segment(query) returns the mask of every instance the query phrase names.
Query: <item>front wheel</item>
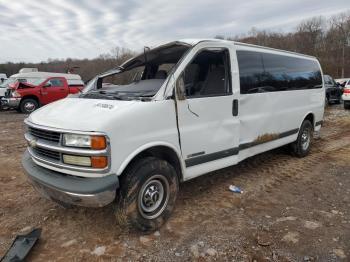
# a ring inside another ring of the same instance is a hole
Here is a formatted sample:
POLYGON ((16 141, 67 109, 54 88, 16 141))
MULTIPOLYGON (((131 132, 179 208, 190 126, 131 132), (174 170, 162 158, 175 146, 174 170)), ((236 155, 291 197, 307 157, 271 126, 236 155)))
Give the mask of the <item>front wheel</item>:
POLYGON ((29 98, 25 98, 27 99, 22 100, 19 107, 20 111, 25 114, 29 114, 36 110, 39 106, 38 102, 36 100, 29 98))
POLYGON ((304 120, 299 131, 298 137, 296 141, 295 142, 291 144, 292 152, 295 156, 300 157, 305 157, 309 153, 313 136, 313 127, 312 123, 308 120, 304 120))
POLYGON ((179 185, 178 177, 174 168, 166 161, 153 157, 148 157, 137 161, 130 166, 123 175, 120 182, 121 186, 118 196, 116 210, 116 217, 119 223, 130 225, 144 231, 153 231, 159 228, 169 217, 174 207, 177 196, 179 185))

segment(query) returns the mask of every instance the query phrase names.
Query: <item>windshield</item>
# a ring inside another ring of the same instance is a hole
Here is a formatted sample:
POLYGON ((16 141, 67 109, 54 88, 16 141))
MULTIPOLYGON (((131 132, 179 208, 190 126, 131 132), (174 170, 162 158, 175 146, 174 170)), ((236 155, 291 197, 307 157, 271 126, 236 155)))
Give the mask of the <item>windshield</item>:
POLYGON ((324 80, 326 85, 335 85, 335 83, 332 77, 328 76, 329 75, 324 75, 324 80))
POLYGON ((0 87, 5 88, 7 88, 9 85, 17 82, 26 83, 30 84, 35 86, 40 84, 45 81, 45 78, 9 78, 0 85, 0 87))
POLYGON ((4 82, 0 84, 0 88, 7 88, 9 84, 11 84, 15 82, 17 80, 14 78, 10 78, 4 81, 4 82))
POLYGON ((145 53, 130 59, 121 66, 109 72, 100 75, 90 81, 80 97, 84 98, 101 99, 131 100, 136 99, 152 98, 157 93, 180 60, 189 49, 189 45, 174 43, 151 50, 145 51, 145 53))

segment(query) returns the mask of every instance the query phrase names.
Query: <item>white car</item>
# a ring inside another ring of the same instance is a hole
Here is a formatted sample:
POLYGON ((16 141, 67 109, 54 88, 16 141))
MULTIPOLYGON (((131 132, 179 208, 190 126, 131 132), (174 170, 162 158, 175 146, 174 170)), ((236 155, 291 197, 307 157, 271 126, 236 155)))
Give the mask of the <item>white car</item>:
POLYGON ((229 41, 210 39, 171 42, 147 51, 127 61, 122 65, 97 77, 90 82, 79 97, 63 99, 35 111, 25 120, 28 130, 25 137, 29 145, 22 162, 29 179, 37 190, 44 196, 60 203, 88 206, 102 206, 114 202, 117 208, 117 218, 126 219, 129 224, 146 231, 158 229, 170 215, 178 193, 179 183, 222 168, 234 165, 252 156, 290 143, 292 152, 299 157, 305 157, 309 152, 314 131, 320 131, 324 112, 325 92, 321 67, 316 57, 229 41), (137 80, 132 76, 141 71, 137 80))
POLYGON ((343 91, 342 100, 343 98, 344 105, 344 109, 350 109, 350 80, 348 80, 345 85, 343 91))

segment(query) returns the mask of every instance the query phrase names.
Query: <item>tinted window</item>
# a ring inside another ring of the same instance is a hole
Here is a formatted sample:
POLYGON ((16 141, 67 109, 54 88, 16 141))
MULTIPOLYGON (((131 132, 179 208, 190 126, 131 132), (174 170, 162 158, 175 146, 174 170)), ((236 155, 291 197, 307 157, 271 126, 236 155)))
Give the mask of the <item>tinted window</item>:
POLYGON ((237 54, 240 73, 241 89, 241 93, 244 94, 262 92, 284 91, 305 89, 322 88, 322 79, 318 64, 316 61, 293 57, 248 51, 238 51, 237 54))
POLYGON ((259 92, 259 88, 260 88, 264 72, 263 67, 262 58, 261 54, 257 52, 245 51, 237 51, 238 65, 239 63, 240 84, 241 92, 242 94, 255 93, 259 92))

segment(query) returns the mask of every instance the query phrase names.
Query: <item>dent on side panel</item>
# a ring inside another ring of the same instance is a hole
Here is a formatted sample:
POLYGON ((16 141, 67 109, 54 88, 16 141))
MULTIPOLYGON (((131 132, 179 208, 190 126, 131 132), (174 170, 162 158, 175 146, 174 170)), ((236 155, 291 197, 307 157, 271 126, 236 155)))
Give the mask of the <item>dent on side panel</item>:
POLYGON ((239 114, 240 124, 240 139, 239 144, 251 143, 253 141, 257 140, 259 136, 268 133, 275 133, 271 127, 271 123, 269 123, 268 119, 271 112, 269 101, 265 99, 260 99, 258 100, 257 95, 241 95, 240 100, 239 114))

